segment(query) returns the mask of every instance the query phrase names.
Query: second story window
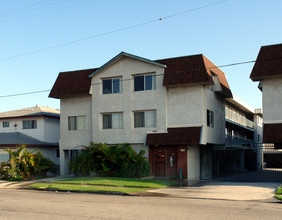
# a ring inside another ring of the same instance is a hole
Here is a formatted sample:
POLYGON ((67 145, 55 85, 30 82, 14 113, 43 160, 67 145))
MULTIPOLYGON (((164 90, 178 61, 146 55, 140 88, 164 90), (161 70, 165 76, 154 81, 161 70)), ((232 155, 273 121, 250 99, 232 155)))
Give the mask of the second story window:
POLYGON ((207 126, 212 127, 214 127, 214 115, 213 111, 207 110, 207 126))
POLYGON ((104 79, 102 80, 103 90, 103 94, 111 94, 122 93, 122 87, 121 78, 113 78, 111 79, 104 79))
POLYGON ((23 123, 23 129, 36 129, 37 127, 37 120, 24 120, 23 123))
POLYGON ((134 91, 154 90, 156 89, 156 75, 154 74, 148 74, 144 75, 140 75, 134 76, 134 91))
POLYGON ((86 130, 86 117, 84 116, 69 116, 68 119, 68 130, 86 130))
POLYGON ((145 127, 149 128, 156 127, 156 111, 144 111, 142 112, 135 112, 134 115, 134 127, 137 128, 145 127))
POLYGON ((123 114, 121 113, 113 113, 111 114, 103 114, 103 129, 119 129, 123 128, 123 114))
POLYGON ((5 128, 9 127, 10 125, 9 121, 5 121, 7 122, 2 122, 2 127, 5 128))

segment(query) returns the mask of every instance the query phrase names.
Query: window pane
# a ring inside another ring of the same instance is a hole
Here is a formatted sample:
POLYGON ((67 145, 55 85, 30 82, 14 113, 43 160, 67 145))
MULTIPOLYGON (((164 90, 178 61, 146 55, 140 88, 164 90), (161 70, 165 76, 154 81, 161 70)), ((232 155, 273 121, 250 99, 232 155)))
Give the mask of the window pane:
POLYGON ((32 129, 37 128, 37 120, 32 120, 31 123, 32 123, 32 127, 30 128, 34 128, 32 129))
POLYGON ((121 81, 118 77, 117 79, 113 79, 113 93, 121 93, 121 81))
POLYGON ((112 128, 112 115, 103 115, 103 129, 108 129, 112 128))
POLYGON ((134 91, 143 91, 144 89, 144 76, 135 76, 134 79, 134 91))
POLYGON ((76 129, 79 130, 86 130, 86 125, 85 127, 86 122, 85 124, 86 120, 86 117, 84 116, 77 116, 76 119, 76 129))
POLYGON ((156 111, 148 111, 146 112, 145 113, 145 127, 156 127, 156 111))
POLYGON ((71 130, 76 130, 76 117, 75 116, 71 116, 69 117, 68 118, 68 129, 71 130))
POLYGON ((30 126, 30 121, 23 121, 23 129, 28 129, 32 126, 30 126))
POLYGON ((108 80, 103 80, 103 94, 111 94, 112 92, 112 79, 106 79, 108 80))
POLYGON ((23 129, 33 129, 37 128, 37 120, 27 120, 23 121, 23 129))
POLYGON ((9 122, 3 122, 2 125, 4 127, 9 127, 9 122))
POLYGON ((112 128, 116 129, 121 128, 123 128, 123 117, 122 113, 114 113, 116 114, 112 114, 112 128))
POLYGON ((154 75, 146 75, 145 78, 145 90, 155 90, 156 88, 156 76, 154 75))
POLYGON ((134 127, 136 128, 141 127, 145 127, 145 123, 144 112, 138 112, 134 113, 134 127))
POLYGON ((207 110, 207 124, 208 126, 213 127, 214 125, 214 121, 213 112, 209 110, 207 110))

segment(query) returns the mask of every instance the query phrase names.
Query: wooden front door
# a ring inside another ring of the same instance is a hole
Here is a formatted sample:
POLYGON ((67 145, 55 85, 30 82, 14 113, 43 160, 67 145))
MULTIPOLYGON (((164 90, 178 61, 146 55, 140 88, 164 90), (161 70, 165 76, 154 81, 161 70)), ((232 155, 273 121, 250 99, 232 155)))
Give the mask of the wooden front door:
POLYGON ((156 149, 155 148, 154 155, 154 174, 155 176, 159 176, 176 177, 177 175, 177 150, 176 148, 168 147, 162 147, 164 148, 156 149))
POLYGON ((155 164, 154 162, 155 168, 155 176, 166 176, 166 151, 164 150, 157 150, 156 149, 154 158, 155 164))

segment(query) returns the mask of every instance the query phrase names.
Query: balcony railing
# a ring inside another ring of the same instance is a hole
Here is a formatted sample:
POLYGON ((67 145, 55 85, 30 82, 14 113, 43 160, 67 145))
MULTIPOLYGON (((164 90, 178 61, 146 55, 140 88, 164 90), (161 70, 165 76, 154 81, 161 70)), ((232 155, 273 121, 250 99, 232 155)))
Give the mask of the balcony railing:
POLYGON ((251 128, 253 129, 254 127, 254 122, 248 119, 242 115, 236 112, 229 109, 226 109, 225 113, 225 118, 240 125, 251 128))
POLYGON ((226 135, 225 138, 226 144, 234 144, 238 145, 249 144, 253 145, 254 144, 254 140, 253 140, 242 138, 237 137, 229 135, 226 135))

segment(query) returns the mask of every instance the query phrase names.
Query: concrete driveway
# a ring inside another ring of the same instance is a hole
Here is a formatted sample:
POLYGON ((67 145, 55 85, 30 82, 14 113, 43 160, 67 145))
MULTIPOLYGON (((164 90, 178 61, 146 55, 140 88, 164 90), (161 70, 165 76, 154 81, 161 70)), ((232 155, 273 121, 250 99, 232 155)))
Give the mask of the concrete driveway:
MULTIPOLYGON (((273 198, 273 194, 276 188, 280 184, 276 183, 263 183, 231 182, 212 181, 208 182, 202 182, 199 184, 193 186, 183 187, 174 187, 155 190, 148 191, 147 195, 153 194, 151 195, 164 196, 182 198, 205 199, 227 200, 246 201, 279 202, 273 198)), ((146 196, 146 193, 142 194, 146 196)))

